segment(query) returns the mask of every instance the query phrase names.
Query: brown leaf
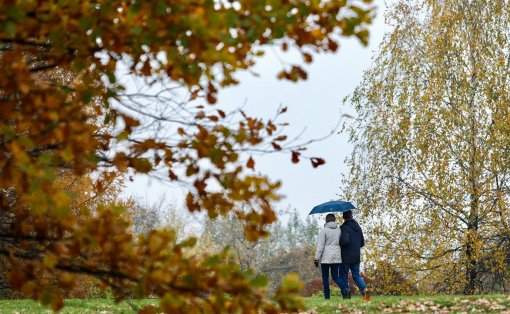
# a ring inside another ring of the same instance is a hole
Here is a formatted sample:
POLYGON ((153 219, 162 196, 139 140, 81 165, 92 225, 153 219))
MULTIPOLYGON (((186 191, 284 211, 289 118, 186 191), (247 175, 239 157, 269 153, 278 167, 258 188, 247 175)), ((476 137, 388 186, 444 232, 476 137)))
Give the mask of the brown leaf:
POLYGON ((321 165, 325 164, 325 160, 321 158, 315 157, 313 157, 310 159, 313 167, 316 168, 320 166, 321 165))
POLYGON ((251 169, 254 169, 255 163, 252 157, 250 157, 247 162, 246 164, 246 168, 247 167, 251 169))
POLYGON ((299 159, 300 153, 296 151, 292 151, 292 160, 291 158, 292 163, 299 163, 299 159))
POLYGON ((275 150, 280 151, 282 149, 281 146, 273 142, 271 144, 275 150))
POLYGON ((312 55, 308 53, 304 53, 303 56, 306 63, 312 63, 313 59, 312 55))

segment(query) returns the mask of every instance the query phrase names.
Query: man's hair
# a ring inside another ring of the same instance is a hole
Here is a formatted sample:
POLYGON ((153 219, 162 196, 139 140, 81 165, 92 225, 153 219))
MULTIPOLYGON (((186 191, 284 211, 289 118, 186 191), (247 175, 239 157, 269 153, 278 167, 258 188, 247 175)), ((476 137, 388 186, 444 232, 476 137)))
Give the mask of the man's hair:
POLYGON ((331 213, 327 215, 326 218, 326 223, 334 221, 336 221, 336 216, 333 214, 331 213))
POLYGON ((351 210, 350 210, 343 212, 343 218, 346 219, 351 219, 353 218, 353 214, 351 210))

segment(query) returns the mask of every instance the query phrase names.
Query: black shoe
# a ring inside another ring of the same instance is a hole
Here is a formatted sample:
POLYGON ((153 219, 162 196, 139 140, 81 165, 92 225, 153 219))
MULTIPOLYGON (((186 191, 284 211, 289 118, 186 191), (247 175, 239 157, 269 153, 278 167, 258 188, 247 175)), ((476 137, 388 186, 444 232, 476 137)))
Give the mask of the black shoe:
POLYGON ((342 292, 342 295, 343 299, 351 299, 351 295, 350 290, 345 291, 347 292, 342 292))

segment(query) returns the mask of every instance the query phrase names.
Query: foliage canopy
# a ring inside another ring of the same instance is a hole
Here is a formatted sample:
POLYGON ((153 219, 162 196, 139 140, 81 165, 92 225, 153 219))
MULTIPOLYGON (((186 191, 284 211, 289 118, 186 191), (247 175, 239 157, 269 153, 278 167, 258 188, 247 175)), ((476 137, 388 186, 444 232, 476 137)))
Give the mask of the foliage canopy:
MULTIPOLYGON (((264 227, 277 219, 270 204, 277 198, 276 190, 279 185, 260 175, 247 174, 247 168, 254 168, 253 158, 243 163, 240 152, 282 150, 285 138, 275 120, 263 121, 243 114, 236 120, 222 110, 207 105, 215 103, 218 89, 236 83, 234 72, 251 68, 264 45, 299 49, 305 62, 312 62, 311 52, 335 52, 341 36, 356 36, 365 44, 368 37, 366 26, 371 22, 372 10, 366 7, 372 1, 209 1, 143 1, 137 0, 69 1, 2 0, 0 4, 0 174, 1 238, 0 253, 12 261, 9 278, 11 288, 58 309, 63 305, 60 289, 75 285, 74 274, 90 274, 113 288, 117 297, 154 295, 160 297, 160 308, 143 311, 186 312, 273 312, 300 307, 300 300, 294 297, 300 286, 295 277, 286 277, 271 302, 264 294, 264 284, 252 278, 250 272, 240 270, 226 252, 206 258, 185 256, 182 251, 196 243, 194 238, 179 242, 174 231, 161 229, 135 239, 122 205, 102 204, 91 207, 85 202, 76 202, 76 194, 54 184, 65 170, 72 176, 90 178, 94 195, 101 195, 120 173, 151 173, 164 169, 170 180, 188 186, 187 206, 190 211, 206 210, 210 218, 233 211, 245 224, 245 235, 251 241, 268 234, 264 227), (189 91, 184 102, 175 102, 170 94, 130 94, 119 74, 122 67, 128 69, 129 74, 143 79, 147 86, 175 84, 189 91), (165 122, 171 134, 169 138, 135 134, 144 116, 165 122), (153 116, 149 106, 163 105, 171 115, 153 116), (246 212, 235 211, 234 204, 244 202, 250 210, 246 212)), ((293 80, 306 79, 306 73, 298 64, 283 68, 279 78, 293 80)), ((301 152, 294 149, 291 160, 298 162, 301 152)), ((314 167, 324 162, 320 158, 311 158, 314 167)))
POLYGON ((385 39, 372 67, 348 101, 354 104, 359 114, 357 121, 348 128, 356 148, 348 161, 351 170, 345 181, 344 195, 357 201, 366 214, 366 223, 371 225, 374 237, 368 254, 375 261, 379 259, 389 261, 427 293, 485 293, 495 291, 508 291, 510 262, 509 195, 509 163, 510 135, 508 122, 510 118, 508 79, 510 75, 509 30, 510 17, 507 0, 478 1, 446 0, 442 1, 398 1, 387 16, 394 29, 385 39))

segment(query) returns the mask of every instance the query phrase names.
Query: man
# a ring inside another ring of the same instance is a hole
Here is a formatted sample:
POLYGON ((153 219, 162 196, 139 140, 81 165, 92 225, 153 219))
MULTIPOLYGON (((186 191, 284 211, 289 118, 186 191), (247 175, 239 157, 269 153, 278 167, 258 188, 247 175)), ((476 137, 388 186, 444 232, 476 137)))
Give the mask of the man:
POLYGON ((336 222, 336 218, 334 214, 328 214, 326 217, 326 223, 324 227, 321 231, 318 238, 314 263, 317 268, 320 262, 322 275, 324 295, 325 299, 330 299, 329 276, 329 272, 334 282, 340 287, 340 266, 342 261, 339 242, 340 240, 340 229, 336 222))
POLYGON ((353 214, 350 210, 343 213, 344 222, 341 226, 341 234, 340 241, 342 262, 341 267, 341 290, 343 298, 347 299, 351 297, 348 285, 348 274, 350 269, 353 280, 363 295, 365 300, 369 300, 370 296, 366 285, 361 276, 359 271, 360 265, 360 250, 364 245, 364 238, 362 230, 358 223, 353 218, 353 214))

